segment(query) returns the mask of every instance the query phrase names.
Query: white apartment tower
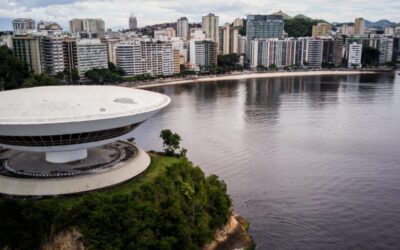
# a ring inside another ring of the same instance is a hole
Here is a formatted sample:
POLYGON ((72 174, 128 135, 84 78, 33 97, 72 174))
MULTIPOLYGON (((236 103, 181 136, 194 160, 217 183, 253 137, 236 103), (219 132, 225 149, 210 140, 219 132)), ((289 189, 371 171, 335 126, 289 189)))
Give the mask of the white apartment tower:
POLYGON ((141 43, 127 44, 118 44, 115 48, 115 54, 116 66, 124 70, 127 76, 141 75, 145 74, 156 75, 174 75, 174 51, 171 43, 165 42, 139 42, 141 43))
POLYGON ((351 68, 361 68, 362 66, 361 62, 362 54, 362 44, 353 43, 349 45, 348 63, 348 67, 351 68))
POLYGON ((104 68, 108 68, 107 44, 101 43, 100 39, 83 39, 76 42, 77 49, 77 55, 78 71, 81 78, 84 77, 86 72, 95 68, 99 69, 104 68))
POLYGON ((64 68, 64 63, 63 44, 63 40, 64 38, 60 36, 48 36, 44 37, 42 42, 43 46, 44 64, 45 69, 48 74, 55 75, 60 72, 63 72, 64 68))

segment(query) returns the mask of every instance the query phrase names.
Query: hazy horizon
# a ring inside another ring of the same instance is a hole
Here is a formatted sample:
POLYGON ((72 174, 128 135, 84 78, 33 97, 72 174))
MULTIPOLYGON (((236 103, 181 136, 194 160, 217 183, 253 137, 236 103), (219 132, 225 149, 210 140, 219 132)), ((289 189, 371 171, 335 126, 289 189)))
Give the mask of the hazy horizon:
POLYGON ((113 0, 109 1, 101 0, 85 0, 81 1, 73 0, 0 0, 0 30, 12 30, 12 18, 28 17, 37 20, 54 21, 63 26, 64 30, 68 30, 68 20, 75 18, 102 18, 106 24, 106 28, 119 29, 128 29, 128 19, 132 11, 137 17, 139 27, 160 23, 175 22, 179 17, 186 16, 190 22, 200 22, 203 15, 214 13, 220 17, 220 24, 231 22, 238 17, 244 18, 248 14, 269 14, 281 10, 291 16, 303 14, 314 19, 323 19, 329 22, 353 22, 355 17, 363 17, 367 20, 374 22, 383 19, 387 19, 393 22, 400 22, 398 11, 400 7, 400 3, 386 0, 381 0, 378 8, 371 6, 369 1, 351 0, 324 1, 310 0, 305 0, 300 3, 293 0, 282 3, 274 3, 270 1, 254 1, 250 2, 243 0, 221 0, 217 2, 209 0, 200 0, 195 2, 184 0, 163 1, 159 0, 113 0))

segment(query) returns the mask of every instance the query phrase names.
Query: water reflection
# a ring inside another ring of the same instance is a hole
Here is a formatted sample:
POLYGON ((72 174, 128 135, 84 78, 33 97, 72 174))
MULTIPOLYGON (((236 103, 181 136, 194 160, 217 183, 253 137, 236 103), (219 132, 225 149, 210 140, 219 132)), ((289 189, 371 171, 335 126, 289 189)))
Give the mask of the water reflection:
POLYGON ((400 143, 400 81, 399 76, 392 74, 369 75, 294 77, 227 81, 159 87, 152 89, 170 95, 173 101, 169 107, 137 129, 136 136, 138 143, 148 149, 160 149, 161 143, 158 137, 161 129, 169 128, 182 134, 184 147, 189 149, 189 157, 207 172, 217 174, 227 183, 237 211, 251 221, 251 231, 260 249, 383 249, 397 249, 400 245, 400 143))

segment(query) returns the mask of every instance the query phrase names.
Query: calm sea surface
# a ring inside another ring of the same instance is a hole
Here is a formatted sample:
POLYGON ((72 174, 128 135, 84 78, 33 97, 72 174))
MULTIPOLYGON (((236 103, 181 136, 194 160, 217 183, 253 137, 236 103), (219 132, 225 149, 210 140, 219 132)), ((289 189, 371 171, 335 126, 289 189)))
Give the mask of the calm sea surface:
POLYGON ((183 139, 183 146, 188 149, 190 159, 201 167, 208 174, 216 174, 227 183, 236 211, 251 222, 251 234, 258 245, 258 249, 400 249, 400 75, 396 74, 298 77, 239 80, 159 87, 151 90, 169 95, 172 99, 171 105, 136 130, 137 143, 147 149, 161 150, 161 142, 158 138, 161 129, 168 128, 180 134, 183 139))

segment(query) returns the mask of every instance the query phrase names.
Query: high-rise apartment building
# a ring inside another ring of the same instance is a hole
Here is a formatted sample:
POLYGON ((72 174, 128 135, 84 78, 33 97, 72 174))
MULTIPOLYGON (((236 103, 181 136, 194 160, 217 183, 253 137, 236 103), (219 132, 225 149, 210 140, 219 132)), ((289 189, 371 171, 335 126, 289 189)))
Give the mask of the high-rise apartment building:
POLYGON ((243 27, 244 25, 243 24, 244 22, 242 18, 236 18, 233 23, 233 26, 236 27, 243 27))
POLYGON ((230 49, 231 39, 231 27, 229 23, 225 23, 223 27, 221 28, 222 34, 220 38, 220 52, 223 54, 229 54, 231 53, 230 49))
POLYGON ((115 48, 115 56, 116 66, 121 69, 124 70, 126 76, 131 76, 138 75, 143 73, 142 60, 141 46, 137 44, 117 44, 115 48))
POLYGON ((83 32, 83 24, 82 19, 73 19, 69 21, 69 31, 73 34, 79 34, 77 33, 83 32))
POLYGON ((317 25, 313 25, 312 28, 312 37, 316 38, 321 37, 327 37, 331 35, 331 25, 328 23, 318 23, 317 25))
POLYGON ((107 44, 101 42, 100 39, 83 39, 78 41, 77 41, 76 45, 77 49, 77 57, 78 71, 81 78, 84 77, 86 72, 90 70, 95 69, 108 68, 107 44))
POLYGON ((66 70, 71 73, 72 71, 77 70, 78 66, 77 47, 77 42, 75 38, 64 38, 62 42, 63 48, 64 68, 66 70))
POLYGON ((348 63, 348 67, 351 68, 361 68, 362 66, 361 62, 362 54, 362 44, 354 43, 353 43, 349 45, 348 63))
POLYGON ((192 40, 190 43, 190 64, 195 68, 201 71, 208 71, 209 69, 217 64, 217 50, 218 48, 217 43, 213 41, 205 40, 200 41, 192 40))
POLYGON ((324 38, 323 40, 322 38, 323 44, 323 49, 322 58, 322 62, 329 63, 333 63, 334 47, 334 40, 331 38, 324 38))
POLYGON ((231 26, 230 37, 230 45, 229 43, 230 49, 230 53, 240 54, 239 53, 239 43, 240 27, 236 26, 231 26))
MULTIPOLYGON (((116 66, 124 70, 126 75, 130 76, 146 74, 157 75, 173 75, 177 70, 174 58, 174 51, 170 42, 140 42, 139 43, 129 44, 118 44, 115 48, 116 66)), ((179 65, 179 57, 177 62, 179 65)))
POLYGON ((181 59, 180 51, 177 49, 173 49, 173 73, 175 74, 179 74, 180 72, 180 57, 181 59))
POLYGON ((133 12, 129 18, 129 30, 136 30, 138 27, 137 23, 137 19, 133 14, 133 12))
POLYGON ((343 48, 344 44, 343 37, 341 36, 335 36, 333 40, 334 41, 333 50, 333 54, 332 63, 336 66, 334 67, 338 67, 342 64, 343 54, 343 48))
POLYGON ((227 23, 223 25, 225 26, 220 27, 220 32, 219 39, 220 37, 219 48, 219 53, 222 54, 230 54, 234 53, 239 54, 239 32, 241 27, 239 26, 234 26, 234 23, 231 24, 227 23))
POLYGON ((42 38, 43 59, 44 67, 46 72, 51 75, 55 75, 60 72, 64 72, 64 65, 63 42, 63 38, 60 36, 47 36, 42 38))
POLYGON ((339 31, 341 31, 339 32, 343 35, 350 36, 354 34, 354 26, 350 26, 350 25, 345 24, 341 26, 339 31))
POLYGON ((17 57, 28 66, 28 69, 32 71, 36 74, 40 74, 45 73, 45 66, 44 61, 42 37, 30 35, 23 36, 15 36, 12 38, 13 48, 13 54, 17 57))
POLYGON ((33 19, 29 18, 17 18, 12 21, 14 33, 14 35, 24 35, 29 34, 35 31, 35 22, 33 19))
POLYGON ((90 37, 96 37, 101 36, 104 34, 105 30, 105 22, 101 19, 74 19, 69 22, 70 28, 70 32, 74 34, 80 34, 83 36, 87 34, 90 37))
POLYGON ((62 28, 58 23, 54 22, 50 22, 40 21, 37 25, 37 29, 39 32, 43 31, 47 31, 48 33, 49 34, 60 33, 62 32, 62 28))
POLYGON ((283 38, 284 23, 282 16, 278 15, 249 15, 247 19, 247 38, 248 40, 268 38, 283 38))
POLYGON ((219 41, 219 17, 214 14, 211 13, 206 16, 203 16, 202 19, 202 28, 206 35, 210 40, 218 43, 219 41))
POLYGON ((108 57, 108 61, 114 64, 116 64, 115 52, 115 48, 119 42, 119 40, 115 38, 110 38, 106 40, 107 45, 108 57))
POLYGON ((378 41, 378 47, 377 47, 379 51, 379 64, 386 64, 387 62, 391 62, 393 58, 393 38, 391 37, 381 37, 378 41))
POLYGON ((267 67, 274 65, 279 68, 284 68, 285 66, 298 65, 303 65, 305 58, 306 47, 305 45, 307 40, 303 39, 298 39, 288 38, 284 39, 271 38, 267 39, 256 39, 250 42, 250 51, 251 55, 250 66, 253 69, 260 65, 267 67))
POLYGON ((308 39, 307 42, 306 61, 309 67, 316 68, 320 68, 321 66, 322 61, 323 57, 323 40, 317 39, 308 39))
POLYGON ((284 26, 283 17, 279 15, 248 15, 247 20, 246 33, 248 45, 248 50, 247 55, 250 56, 249 51, 250 46, 249 45, 251 41, 255 39, 278 38, 283 38, 284 26))
POLYGON ((156 40, 163 41, 167 41, 171 39, 172 37, 176 37, 176 30, 170 27, 168 28, 167 28, 159 30, 155 30, 154 33, 154 37, 156 40))
POLYGON ((177 20, 177 36, 181 38, 182 40, 186 41, 188 39, 189 33, 189 26, 188 19, 186 17, 182 17, 177 20))
POLYGON ((355 19, 354 28, 354 35, 364 35, 365 31, 365 20, 362 18, 357 18, 355 19))
POLYGON ((198 40, 204 40, 206 39, 206 35, 202 28, 191 28, 190 31, 190 35, 189 37, 191 41, 193 39, 198 40))
POLYGON ((244 36, 239 35, 238 38, 238 54, 241 55, 245 54, 247 50, 247 38, 248 37, 244 36))

